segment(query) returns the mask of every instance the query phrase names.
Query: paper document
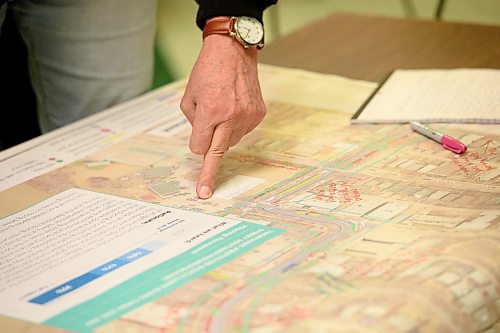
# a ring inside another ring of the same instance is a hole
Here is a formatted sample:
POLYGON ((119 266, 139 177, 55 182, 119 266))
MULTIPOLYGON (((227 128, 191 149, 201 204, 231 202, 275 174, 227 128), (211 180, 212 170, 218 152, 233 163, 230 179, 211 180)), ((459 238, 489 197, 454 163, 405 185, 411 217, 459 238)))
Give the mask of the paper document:
MULTIPOLYGON (((94 152, 110 147, 150 128, 152 124, 160 123, 163 128, 170 128, 186 121, 179 108, 180 94, 170 91, 168 92, 159 90, 92 116, 36 139, 37 143, 27 152, 21 152, 12 156, 8 155, 9 151, 0 152, 0 191, 19 184, 23 182, 67 165, 94 152), (66 130, 72 126, 74 130, 66 130)), ((173 134, 165 131, 162 136, 167 137, 173 134)))
POLYGON ((0 313, 34 322, 41 322, 78 332, 86 332, 174 289, 237 257, 267 240, 280 234, 283 230, 262 225, 202 214, 80 189, 73 188, 60 193, 16 214, 0 220, 0 256, 8 259, 1 264, 0 293, 0 313))
POLYGON ((396 70, 380 87, 352 118, 352 123, 404 123, 415 120, 422 122, 490 123, 500 123, 500 70, 488 69, 455 69, 451 70, 396 70))

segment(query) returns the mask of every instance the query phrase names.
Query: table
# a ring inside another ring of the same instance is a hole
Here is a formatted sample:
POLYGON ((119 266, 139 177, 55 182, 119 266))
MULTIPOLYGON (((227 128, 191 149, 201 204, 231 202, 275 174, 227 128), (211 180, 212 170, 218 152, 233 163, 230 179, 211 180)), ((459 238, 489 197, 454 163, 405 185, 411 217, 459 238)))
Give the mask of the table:
POLYGON ((351 14, 332 14, 289 35, 283 37, 267 45, 262 51, 260 61, 265 63, 308 70, 360 79, 380 82, 393 70, 399 68, 447 68, 470 67, 500 68, 500 27, 494 26, 441 22, 424 20, 366 16, 351 14))
MULTIPOLYGON (((260 77, 268 97, 268 113, 264 122, 226 155, 212 200, 198 201, 192 189, 201 162, 186 150, 190 127, 178 107, 184 83, 168 86, 48 134, 0 154, 0 245, 0 255, 12 259, 0 268, 0 299, 0 329, 11 332, 41 331, 60 332, 57 327, 79 332, 168 331, 201 332, 267 331, 282 332, 415 332, 493 331, 499 328, 499 265, 500 241, 498 207, 500 203, 497 181, 500 177, 500 137, 490 131, 450 129, 470 145, 466 156, 454 155, 402 125, 371 125, 349 126, 349 116, 375 88, 373 83, 261 65, 260 77), (39 277, 47 273, 50 283, 39 277)), ((352 62, 353 78, 381 78, 402 63, 360 66, 346 55, 352 62)), ((297 67, 319 65, 307 62, 314 48, 299 50, 288 58, 275 58, 280 65, 295 59, 297 67)), ((340 73, 344 66, 331 67, 327 62, 338 58, 316 48, 325 70, 340 73)), ((261 60, 274 59, 272 52, 283 52, 279 45, 290 39, 286 37, 267 48, 261 60)), ((374 18, 341 15, 344 19, 378 21, 374 18)), ((405 57, 409 63, 413 60, 409 52, 405 57)), ((343 39, 347 49, 351 40, 343 39)))

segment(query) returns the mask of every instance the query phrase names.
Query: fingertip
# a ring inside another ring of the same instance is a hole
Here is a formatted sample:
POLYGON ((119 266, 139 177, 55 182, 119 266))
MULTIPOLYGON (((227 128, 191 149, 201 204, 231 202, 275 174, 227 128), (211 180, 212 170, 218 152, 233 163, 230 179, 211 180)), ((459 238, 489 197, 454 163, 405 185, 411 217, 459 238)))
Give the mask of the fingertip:
POLYGON ((212 190, 209 186, 203 185, 198 189, 197 194, 200 199, 207 199, 211 197, 212 195, 212 190))

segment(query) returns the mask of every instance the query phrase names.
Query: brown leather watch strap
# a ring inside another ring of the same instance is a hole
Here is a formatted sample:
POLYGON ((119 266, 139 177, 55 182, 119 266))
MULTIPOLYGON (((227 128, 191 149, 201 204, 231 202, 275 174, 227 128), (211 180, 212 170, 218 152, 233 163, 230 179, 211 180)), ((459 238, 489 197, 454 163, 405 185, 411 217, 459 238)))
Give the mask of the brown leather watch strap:
POLYGON ((211 19, 207 21, 203 31, 203 39, 208 36, 212 34, 225 34, 229 35, 233 30, 234 20, 232 17, 217 17, 211 19))

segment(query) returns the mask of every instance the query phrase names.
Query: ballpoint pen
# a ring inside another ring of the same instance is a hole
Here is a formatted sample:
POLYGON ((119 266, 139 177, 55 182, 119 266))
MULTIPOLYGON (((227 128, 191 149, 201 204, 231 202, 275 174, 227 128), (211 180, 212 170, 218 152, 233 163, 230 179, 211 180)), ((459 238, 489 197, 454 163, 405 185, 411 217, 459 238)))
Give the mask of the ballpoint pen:
POLYGON ((416 121, 411 121, 410 125, 413 130, 427 137, 432 139, 437 142, 442 144, 443 147, 455 153, 460 154, 467 152, 467 147, 461 142, 457 139, 441 133, 430 128, 416 121))

